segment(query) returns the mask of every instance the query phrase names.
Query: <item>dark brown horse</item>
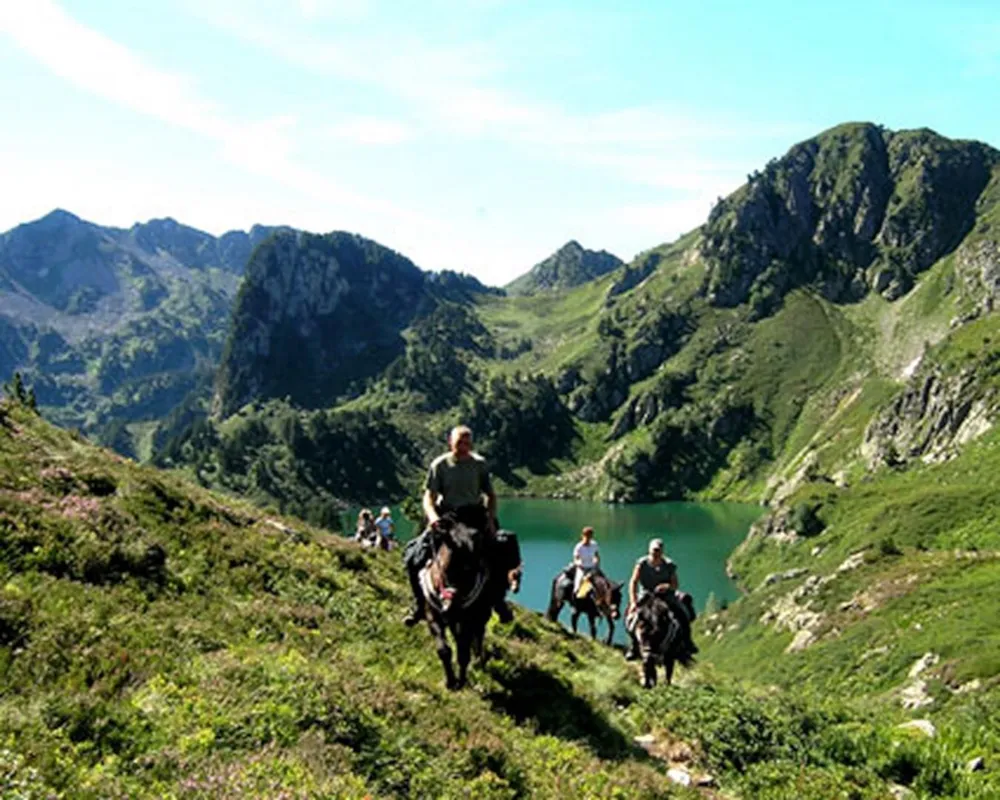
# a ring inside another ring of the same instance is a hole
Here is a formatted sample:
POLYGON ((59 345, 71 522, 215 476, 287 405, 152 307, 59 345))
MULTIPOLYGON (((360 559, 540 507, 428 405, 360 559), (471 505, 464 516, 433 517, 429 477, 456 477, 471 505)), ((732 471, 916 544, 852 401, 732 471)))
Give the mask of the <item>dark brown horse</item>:
POLYGON ((654 592, 642 597, 638 603, 633 632, 639 644, 643 667, 644 688, 653 688, 657 682, 657 666, 663 665, 667 685, 671 684, 675 663, 679 662, 686 667, 692 663, 679 635, 684 622, 678 618, 691 604, 690 598, 686 595, 671 602, 668 593, 673 591, 669 586, 663 585, 654 592))
POLYGON ((550 601, 546 616, 550 621, 556 621, 564 604, 569 603, 572 609, 571 626, 575 634, 580 614, 587 614, 592 639, 596 639, 596 619, 601 616, 607 621, 608 633, 605 641, 610 646, 614 632, 614 621, 619 617, 622 594, 622 584, 610 580, 600 573, 593 574, 589 577, 590 589, 584 597, 577 597, 573 589, 573 583, 563 571, 553 579, 550 601))
POLYGON ((428 624, 445 672, 448 689, 461 689, 466 685, 468 668, 472 653, 476 655, 481 666, 485 660, 483 642, 486 625, 496 605, 510 589, 518 592, 521 576, 520 555, 516 537, 508 533, 490 540, 470 527, 444 517, 432 532, 434 557, 420 573, 428 624), (447 635, 449 629, 456 646, 458 671, 456 676, 447 635))

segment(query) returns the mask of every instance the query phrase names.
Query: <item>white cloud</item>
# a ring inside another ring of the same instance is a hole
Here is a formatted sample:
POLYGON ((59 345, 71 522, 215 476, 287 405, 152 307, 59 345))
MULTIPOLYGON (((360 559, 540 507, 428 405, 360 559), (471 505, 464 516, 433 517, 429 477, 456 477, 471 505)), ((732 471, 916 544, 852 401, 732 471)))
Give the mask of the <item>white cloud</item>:
MULTIPOLYGON (((698 157, 707 147, 720 142, 805 136, 809 130, 798 124, 749 125, 744 122, 722 118, 706 119, 650 105, 579 114, 532 101, 495 85, 504 78, 505 63, 490 46, 473 40, 457 45, 417 39, 386 26, 379 34, 345 33, 337 28, 306 27, 284 15, 268 0, 253 0, 252 13, 244 0, 201 0, 189 8, 206 22, 310 72, 383 91, 409 105, 407 115, 418 119, 421 131, 440 136, 455 136, 502 142, 524 148, 543 156, 609 172, 633 184, 700 192, 738 185, 749 165, 720 162, 698 157)), ((395 143, 404 135, 396 123, 365 121, 333 128, 338 138, 363 143, 395 143)))
POLYGON ((298 8, 301 14, 307 18, 314 19, 333 17, 344 19, 357 19, 362 18, 370 14, 374 3, 369 0, 298 0, 298 8))
POLYGON ((51 0, 33 0, 20 4, 0 4, 0 33, 9 36, 15 44, 49 70, 81 89, 137 112, 203 136, 215 144, 224 158, 251 173, 297 190, 329 205, 418 219, 384 201, 360 195, 297 163, 292 156, 294 150, 293 135, 297 123, 294 117, 284 116, 246 122, 227 118, 216 104, 199 95, 193 82, 183 76, 152 66, 123 45, 73 19, 51 0))
POLYGON ((365 116, 357 116, 344 119, 330 126, 327 131, 330 136, 335 139, 361 145, 374 145, 379 146, 400 144, 413 138, 414 132, 409 126, 399 121, 365 116))

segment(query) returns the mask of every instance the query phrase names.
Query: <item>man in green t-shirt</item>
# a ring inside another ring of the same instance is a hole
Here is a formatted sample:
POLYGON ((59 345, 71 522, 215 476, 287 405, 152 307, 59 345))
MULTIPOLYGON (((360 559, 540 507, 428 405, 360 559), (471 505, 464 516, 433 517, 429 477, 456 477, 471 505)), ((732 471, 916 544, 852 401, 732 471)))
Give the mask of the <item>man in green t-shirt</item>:
MULTIPOLYGON (((467 426, 455 426, 448 437, 449 451, 438 457, 431 463, 426 480, 422 506, 431 528, 435 527, 442 516, 447 513, 453 514, 458 521, 487 535, 492 538, 498 528, 496 517, 497 499, 492 486, 488 464, 482 456, 472 450, 472 432, 467 426)), ((410 627, 424 617, 424 598, 419 581, 419 571, 431 556, 429 531, 424 531, 407 545, 404 557, 414 597, 414 607, 403 620, 410 627)), ((502 598, 495 607, 501 621, 508 622, 514 617, 502 598)))

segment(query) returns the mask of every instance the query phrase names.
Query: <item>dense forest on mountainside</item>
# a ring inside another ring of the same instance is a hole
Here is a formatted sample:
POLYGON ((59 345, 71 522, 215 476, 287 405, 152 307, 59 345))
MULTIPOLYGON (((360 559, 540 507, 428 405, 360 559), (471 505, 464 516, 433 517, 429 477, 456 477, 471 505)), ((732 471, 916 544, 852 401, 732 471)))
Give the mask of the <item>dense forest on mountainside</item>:
MULTIPOLYGON (((419 270, 400 261, 413 285, 409 297, 392 296, 411 316, 359 326, 348 315, 380 295, 378 287, 392 279, 395 255, 368 242, 368 265, 354 278, 348 238, 277 238, 258 249, 235 307, 228 348, 216 382, 215 417, 204 402, 194 413, 212 445, 199 455, 178 420, 166 420, 153 435, 165 464, 194 464, 208 485, 238 486, 247 473, 229 475, 216 449, 241 448, 227 415, 242 403, 241 420, 259 416, 262 430, 274 412, 266 398, 288 402, 306 428, 312 406, 331 396, 330 414, 372 414, 392 425, 399 442, 370 464, 393 487, 411 491, 451 424, 467 418, 480 427, 478 445, 493 460, 505 492, 626 502, 686 497, 781 500, 808 471, 846 484, 864 475, 889 449, 902 447, 909 458, 948 451, 992 424, 993 395, 981 392, 974 407, 960 401, 960 387, 983 382, 964 365, 933 364, 935 345, 993 309, 998 287, 1000 153, 980 143, 948 140, 926 130, 894 132, 869 124, 847 124, 797 145, 717 204, 705 226, 582 285, 513 297, 480 291, 449 293, 419 280, 419 270), (320 336, 312 286, 348 286, 358 295, 350 311, 323 311, 346 326, 320 336), (930 411, 904 398, 933 373, 936 407, 930 411), (273 324, 256 296, 282 318, 273 324), (282 331, 298 331, 290 344, 282 331)), ((276 477, 272 500, 307 514, 293 498, 299 466, 262 454, 260 466, 276 477)), ((363 472, 339 488, 343 499, 363 499, 370 484, 363 472)), ((356 444, 338 438, 316 456, 330 461, 342 444, 346 456, 356 444)), ((277 430, 265 440, 273 448, 286 448, 277 430)))

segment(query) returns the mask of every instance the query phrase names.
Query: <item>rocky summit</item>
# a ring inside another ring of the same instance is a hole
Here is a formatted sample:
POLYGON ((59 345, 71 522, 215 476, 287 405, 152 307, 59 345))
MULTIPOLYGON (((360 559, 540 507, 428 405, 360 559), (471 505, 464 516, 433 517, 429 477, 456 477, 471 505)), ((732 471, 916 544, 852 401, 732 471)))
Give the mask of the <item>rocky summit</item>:
POLYGON ((505 288, 509 295, 529 295, 540 291, 566 289, 574 287, 600 277, 619 268, 623 263, 619 258, 603 250, 597 251, 585 249, 575 240, 569 242, 543 261, 534 266, 531 270, 508 284, 505 288))

